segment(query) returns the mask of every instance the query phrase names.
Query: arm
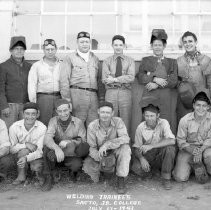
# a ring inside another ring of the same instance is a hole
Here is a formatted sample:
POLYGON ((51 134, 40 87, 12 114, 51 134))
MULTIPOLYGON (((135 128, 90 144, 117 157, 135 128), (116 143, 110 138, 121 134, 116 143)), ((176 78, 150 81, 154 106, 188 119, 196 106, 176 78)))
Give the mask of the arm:
POLYGON ((72 66, 71 61, 69 57, 70 56, 66 56, 66 57, 62 63, 60 65, 60 77, 59 81, 60 91, 62 98, 63 98, 69 101, 70 102, 71 102, 70 89, 70 78, 72 70, 72 66))
POLYGON ((44 145, 45 145, 49 148, 53 150, 59 149, 58 148, 59 146, 55 143, 54 139, 56 131, 56 125, 55 118, 52 118, 49 122, 47 131, 44 138, 44 145))
POLYGON ((12 125, 9 130, 9 136, 11 145, 10 152, 13 154, 17 153, 19 150, 26 148, 26 147, 25 143, 19 143, 18 140, 16 133, 15 127, 12 125))
POLYGON ((81 137, 82 142, 86 142, 86 130, 83 122, 80 120, 80 123, 78 132, 78 136, 81 137))
POLYGON ((33 64, 29 72, 28 79, 28 93, 30 102, 32 102, 36 103, 37 98, 36 93, 37 95, 37 83, 38 79, 37 74, 37 63, 36 63, 34 64, 33 64))
POLYGON ((140 150, 140 149, 143 144, 142 129, 142 124, 138 126, 136 130, 134 143, 133 145, 133 149, 135 157, 140 160, 142 157, 143 159, 143 155, 141 151, 140 150))
POLYGON ((9 139, 8 130, 6 125, 4 121, 2 120, 0 120, 0 149, 2 149, 6 147, 10 147, 11 145, 9 139))
POLYGON ((8 153, 9 155, 9 146, 4 146, 6 147, 1 147, 0 150, 0 158, 7 155, 8 153))
POLYGON ((168 82, 166 87, 171 88, 172 88, 176 87, 178 80, 178 67, 177 62, 174 58, 171 63, 170 70, 169 69, 170 74, 168 75, 167 82, 168 82))
POLYGON ((46 131, 46 127, 44 127, 44 129, 43 127, 41 131, 40 129, 39 135, 40 134, 37 140, 36 146, 37 144, 37 150, 28 154, 26 157, 27 158, 27 162, 30 162, 37 159, 42 157, 43 153, 42 148, 43 150, 43 142, 46 131))
POLYGON ((90 157, 91 157, 96 161, 100 161, 98 148, 96 134, 95 136, 95 131, 92 127, 88 126, 87 135, 87 143, 88 143, 90 147, 89 149, 89 153, 90 157))
POLYGON ((105 99, 105 93, 106 89, 105 91, 105 86, 103 82, 102 81, 102 66, 99 60, 98 61, 98 73, 97 77, 98 89, 98 94, 99 102, 104 101, 105 99))
POLYGON ((106 140, 106 142, 102 145, 105 146, 107 150, 111 149, 115 149, 119 148, 122 144, 129 144, 130 140, 129 135, 128 137, 127 129, 123 121, 119 117, 119 119, 116 125, 117 133, 117 138, 112 139, 110 140, 106 140))
POLYGON ((111 74, 108 61, 106 60, 104 60, 102 66, 102 81, 105 85, 107 83, 107 79, 110 75, 111 77, 111 74))
POLYGON ((185 150, 191 146, 189 145, 191 144, 187 143, 187 138, 188 130, 187 123, 184 118, 182 118, 179 123, 177 135, 177 143, 180 150, 185 150))
POLYGON ((153 82, 153 79, 155 75, 154 76, 154 72, 149 72, 145 70, 145 64, 144 66, 145 61, 143 59, 140 64, 139 70, 139 74, 138 72, 137 77, 139 84, 145 85, 149 83, 149 82, 153 82))
POLYGON ((201 151, 203 151, 208 148, 211 147, 211 128, 209 131, 206 139, 203 143, 202 148, 201 146, 201 151))
POLYGON ((2 69, 0 64, 0 109, 3 110, 9 107, 7 101, 5 89, 6 79, 6 73, 3 67, 2 69))
POLYGON ((126 74, 118 77, 116 78, 117 80, 117 82, 122 83, 132 83, 134 81, 135 77, 135 63, 133 59, 129 59, 127 62, 129 62, 128 66, 128 70, 126 74))

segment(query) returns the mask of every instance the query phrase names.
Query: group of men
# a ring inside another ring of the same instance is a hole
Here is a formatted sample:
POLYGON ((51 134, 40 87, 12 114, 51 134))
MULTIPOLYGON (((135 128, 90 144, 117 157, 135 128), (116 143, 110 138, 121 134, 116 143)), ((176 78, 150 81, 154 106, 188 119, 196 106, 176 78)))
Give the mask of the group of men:
POLYGON ((26 182, 28 170, 35 172, 38 182, 44 191, 51 190, 53 183, 60 179, 60 175, 56 169, 55 165, 63 165, 71 171, 73 180, 76 181, 81 170, 88 174, 94 182, 98 182, 101 174, 110 174, 116 172, 118 193, 126 193, 125 179, 128 175, 132 156, 131 170, 142 177, 149 176, 153 168, 161 169, 161 173, 165 189, 171 189, 170 183, 172 172, 176 181, 187 181, 192 169, 197 179, 201 184, 208 180, 208 173, 211 173, 211 117, 208 111, 210 104, 209 98, 202 92, 196 95, 193 101, 194 111, 182 118, 179 124, 177 139, 172 132, 168 121, 159 117, 159 107, 150 104, 142 109, 145 120, 137 127, 134 143, 131 150, 130 138, 128 133, 130 129, 131 103, 131 86, 135 77, 135 65, 133 59, 123 54, 123 50, 125 46, 125 40, 123 36, 117 35, 112 38, 112 46, 114 50, 114 54, 103 61, 102 70, 99 60, 90 50, 90 35, 86 32, 80 32, 77 36, 77 49, 62 61, 56 57, 57 46, 54 39, 46 39, 43 44, 44 57, 32 65, 24 60, 24 53, 26 49, 25 37, 12 37, 10 45, 11 58, 0 65, 0 107, 1 111, 0 130, 0 177, 5 178, 11 168, 17 166, 18 175, 12 184, 17 185, 26 182), (175 160, 177 152, 176 139, 179 149, 175 168, 175 160))

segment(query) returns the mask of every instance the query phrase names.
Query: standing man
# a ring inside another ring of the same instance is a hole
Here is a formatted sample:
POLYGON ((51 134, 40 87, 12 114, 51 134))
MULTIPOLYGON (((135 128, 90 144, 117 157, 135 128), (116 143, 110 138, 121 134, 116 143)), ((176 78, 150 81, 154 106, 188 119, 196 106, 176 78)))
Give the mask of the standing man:
POLYGON ((193 112, 187 114, 180 120, 178 128, 177 137, 177 142, 180 150, 178 154, 175 168, 173 173, 175 180, 180 182, 188 180, 192 169, 193 169, 195 174, 196 180, 200 183, 204 183, 208 181, 208 174, 211 174, 211 113, 207 111, 210 107, 210 101, 205 92, 199 92, 194 98, 192 103, 193 105, 193 112))
POLYGON ((62 66, 61 75, 61 92, 62 98, 64 98, 71 102, 73 107, 73 115, 80 119, 88 125, 93 120, 97 119, 98 97, 101 102, 104 98, 103 86, 101 80, 101 75, 100 64, 99 60, 90 50, 90 34, 87 32, 79 32, 77 38, 77 50, 71 54, 67 56, 62 66))
POLYGON ((41 122, 36 119, 39 117, 39 112, 37 104, 31 102, 27 102, 29 103, 24 104, 23 111, 23 120, 17 121, 11 126, 9 130, 9 134, 11 145, 10 153, 15 154, 15 159, 17 159, 18 177, 14 180, 13 184, 18 185, 25 182, 26 178, 28 165, 30 165, 31 170, 35 172, 41 185, 43 182, 43 178, 41 174, 42 169, 43 165, 42 154, 43 142, 46 131, 46 126, 41 122))
POLYGON ((95 182, 99 182, 100 171, 105 171, 105 168, 109 168, 106 171, 110 173, 116 170, 116 174, 118 179, 118 193, 123 195, 126 191, 125 182, 125 178, 128 175, 131 156, 131 150, 129 144, 130 139, 128 135, 126 127, 122 119, 118 117, 114 117, 114 111, 112 103, 104 101, 100 103, 98 111, 99 118, 90 123, 87 132, 87 141, 90 146, 89 157, 85 158, 83 169, 91 178, 95 182), (110 156, 108 160, 105 160, 107 156, 110 156))
POLYGON ((63 99, 58 99, 55 104, 56 108, 56 111, 58 115, 52 118, 49 123, 47 132, 45 137, 44 158, 44 175, 46 176, 45 183, 43 187, 43 191, 49 191, 52 187, 52 174, 55 178, 56 171, 55 173, 55 163, 59 163, 64 161, 65 166, 67 166, 71 171, 73 175, 74 181, 76 181, 78 171, 81 169, 83 160, 82 158, 87 156, 89 151, 89 146, 86 142, 86 130, 82 121, 71 114, 72 108, 67 100, 63 99))
POLYGON ((5 121, 8 128, 16 121, 22 119, 23 111, 22 113, 23 106, 28 100, 27 86, 28 80, 28 73, 32 64, 27 63, 24 58, 24 54, 26 49, 26 44, 25 37, 21 36, 16 36, 11 38, 10 46, 9 51, 10 49, 11 56, 8 60, 0 64, 0 102, 1 118, 5 121))
POLYGON ((106 91, 105 100, 111 102, 114 107, 114 116, 118 116, 122 118, 127 128, 128 132, 130 132, 131 116, 132 101, 131 94, 131 86, 135 78, 135 64, 133 59, 123 54, 123 51, 125 47, 125 38, 120 35, 115 35, 112 39, 112 46, 114 51, 114 55, 109 57, 103 61, 102 78, 104 85, 105 83, 106 91))
POLYGON ((161 169, 161 175, 163 179, 163 185, 166 190, 168 190, 172 188, 170 181, 172 171, 174 166, 174 162, 176 153, 175 148, 175 137, 172 132, 170 128, 169 122, 165 119, 159 118, 160 114, 159 107, 149 104, 148 106, 141 108, 145 119, 137 128, 135 136, 135 142, 133 146, 134 150, 134 155, 135 157, 132 166, 132 170, 137 174, 144 177, 154 168, 161 169))
POLYGON ((55 114, 54 103, 56 99, 60 98, 60 86, 59 82, 60 74, 60 68, 61 62, 56 56, 57 49, 57 45, 53 39, 45 39, 43 46, 44 57, 40 60, 33 64, 29 73, 28 80, 28 88, 29 100, 32 102, 37 103, 40 111, 40 121, 44 123, 47 127, 49 121, 55 114))

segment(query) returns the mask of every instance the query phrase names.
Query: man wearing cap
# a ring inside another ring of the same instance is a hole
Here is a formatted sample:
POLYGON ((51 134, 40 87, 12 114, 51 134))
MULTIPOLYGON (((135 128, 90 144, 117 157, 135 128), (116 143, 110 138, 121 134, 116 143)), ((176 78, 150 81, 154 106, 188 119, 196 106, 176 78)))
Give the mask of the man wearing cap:
POLYGON ((25 37, 21 36, 16 36, 11 38, 10 46, 9 50, 10 50, 11 57, 6 61, 0 64, 0 102, 1 118, 5 121, 8 129, 12 123, 18 120, 22 119, 22 114, 23 104, 27 102, 28 100, 27 86, 28 80, 28 73, 32 65, 25 61, 24 57, 24 53, 26 49, 26 44, 25 37))
POLYGON ((143 178, 147 176, 151 172, 153 168, 161 169, 161 174, 163 181, 163 185, 166 190, 171 189, 171 185, 170 181, 171 177, 171 173, 173 169, 176 152, 175 149, 175 137, 172 132, 169 124, 167 120, 159 118, 160 114, 159 107, 150 104, 142 109, 143 114, 145 119, 137 128, 135 136, 135 141, 133 145, 134 153, 135 158, 134 158, 132 166, 132 171, 139 175, 143 178))
POLYGON ((182 118, 179 123, 177 135, 177 143, 179 147, 179 152, 177 157, 176 164, 173 174, 175 179, 180 182, 188 180, 192 170, 194 171, 197 182, 204 183, 208 181, 208 174, 211 175, 211 113, 207 111, 210 107, 210 101, 205 92, 199 92, 194 98, 192 103, 193 105, 193 112, 189 113, 182 118))
POLYGON ((87 32, 79 32, 77 38, 77 50, 66 57, 63 63, 60 77, 61 83, 61 92, 62 98, 64 98, 71 102, 73 107, 73 115, 77 117, 86 123, 86 127, 93 120, 97 119, 98 99, 101 101, 104 99, 104 92, 103 85, 101 81, 101 75, 100 64, 99 60, 90 50, 90 34, 87 32))
POLYGON ((28 93, 30 101, 38 104, 40 111, 40 116, 39 120, 47 126, 49 121, 55 114, 54 103, 56 99, 60 98, 60 79, 59 81, 60 75, 60 68, 61 62, 56 56, 57 49, 57 45, 53 39, 45 39, 43 46, 44 57, 38 61, 33 64, 29 73, 28 80, 28 93))
POLYGON ((125 47, 125 38, 120 35, 115 35, 112 39, 112 46, 115 54, 111 56, 104 60, 103 64, 102 73, 102 80, 106 87, 106 91, 105 100, 113 103, 114 109, 114 116, 118 116, 122 118, 129 132, 130 131, 131 117, 132 100, 131 95, 131 86, 135 78, 135 64, 133 59, 123 54, 123 51, 125 47))
POLYGON ((10 151, 15 157, 17 161, 18 172, 18 176, 13 183, 15 185, 21 184, 21 183, 25 182, 26 178, 28 165, 30 165, 31 170, 35 172, 38 179, 41 185, 43 182, 43 178, 41 173, 43 164, 42 156, 43 154, 42 150, 43 148, 43 142, 46 131, 46 126, 41 122, 36 119, 39 117, 39 112, 37 104, 31 102, 27 102, 29 103, 24 104, 23 111, 23 120, 17 121, 11 126, 9 130, 9 134, 11 146, 10 151))
POLYGON ((9 168, 11 159, 11 155, 9 155, 9 149, 11 144, 10 143, 8 134, 8 130, 4 121, 0 119, 0 182, 2 178, 6 178, 7 172, 9 168))
POLYGON ((137 75, 138 80, 140 84, 145 86, 143 92, 142 98, 140 100, 141 106, 144 107, 151 103, 155 104, 155 103, 159 106, 160 110, 160 117, 164 119, 168 120, 171 127, 173 133, 176 134, 177 126, 176 108, 177 102, 177 93, 176 88, 178 80, 177 73, 178 68, 177 63, 175 59, 164 57, 164 51, 167 45, 167 39, 168 37, 164 29, 153 29, 150 42, 153 53, 152 56, 143 57, 139 68, 139 72, 137 75))
POLYGON ((55 164, 58 163, 64 162, 64 165, 68 167, 71 171, 73 176, 73 181, 76 181, 78 171, 81 169, 82 165, 83 158, 87 156, 89 151, 89 146, 86 142, 86 130, 82 121, 76 117, 72 116, 71 112, 72 110, 68 101, 64 99, 59 99, 55 101, 56 112, 58 116, 52 118, 49 123, 47 132, 45 138, 44 144, 46 145, 44 148, 44 170, 43 172, 46 178, 43 187, 43 191, 49 191, 52 187, 52 177, 56 178, 55 164))
MULTIPOLYGON (((126 191, 125 184, 125 179, 129 172, 129 167, 131 156, 131 150, 129 144, 130 139, 127 132, 127 129, 122 119, 118 117, 114 117, 114 111, 112 103, 104 101, 100 103, 98 111, 99 118, 90 123, 87 132, 87 141, 90 146, 89 155, 84 162, 83 168, 84 172, 88 174, 94 182, 99 182, 100 172, 105 166, 102 162, 104 159, 104 157, 109 155, 112 153, 115 158, 114 166, 116 170, 117 180, 118 193, 123 195, 126 191)), ((107 165, 108 164, 111 169, 110 174, 114 171, 108 161, 107 165)), ((113 159, 110 160, 113 162, 113 159)), ((106 172, 109 173, 109 171, 106 172)))

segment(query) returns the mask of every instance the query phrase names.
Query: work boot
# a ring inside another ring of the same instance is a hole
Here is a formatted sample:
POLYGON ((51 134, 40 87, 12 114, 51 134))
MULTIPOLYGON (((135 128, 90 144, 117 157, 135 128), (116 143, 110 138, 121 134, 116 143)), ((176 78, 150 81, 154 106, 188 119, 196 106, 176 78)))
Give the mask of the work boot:
POLYGON ((172 185, 170 180, 166 179, 163 179, 162 182, 163 186, 165 190, 171 190, 172 189, 172 185))
POLYGON ((125 194, 126 192, 125 180, 124 177, 117 177, 117 190, 118 194, 125 194))
POLYGON ((19 168, 18 166, 18 177, 11 183, 14 185, 19 185, 25 182, 26 178, 26 169, 24 168, 19 168))
POLYGON ((53 180, 51 175, 49 174, 45 176, 44 184, 41 186, 41 190, 44 191, 50 191, 52 189, 53 185, 53 180))

